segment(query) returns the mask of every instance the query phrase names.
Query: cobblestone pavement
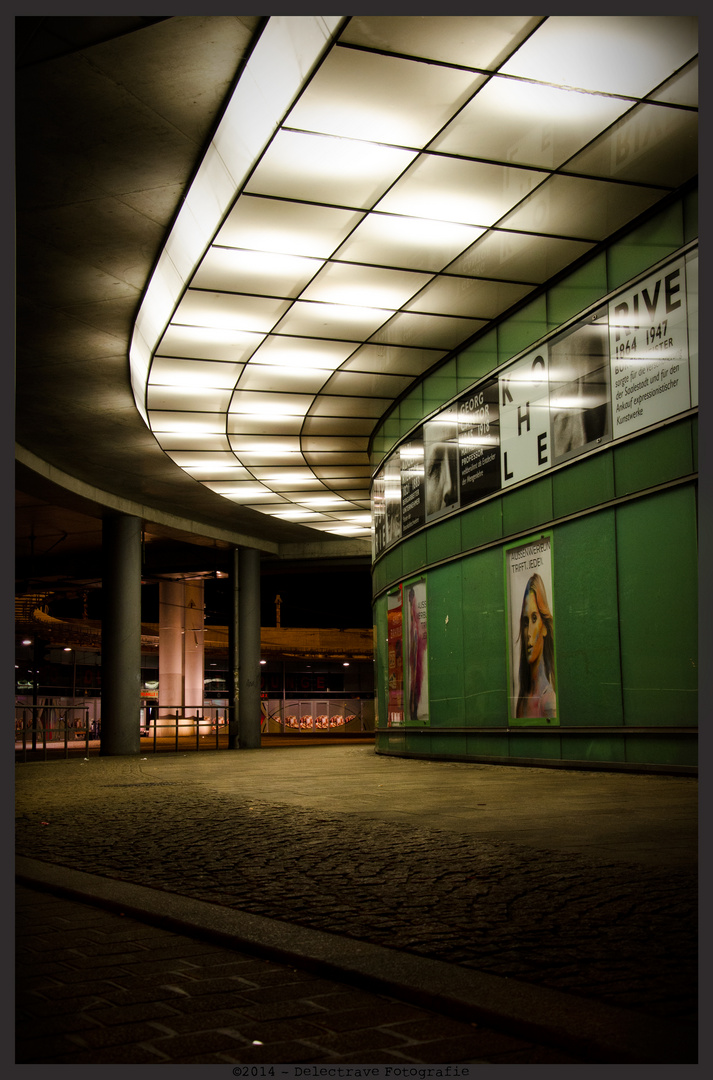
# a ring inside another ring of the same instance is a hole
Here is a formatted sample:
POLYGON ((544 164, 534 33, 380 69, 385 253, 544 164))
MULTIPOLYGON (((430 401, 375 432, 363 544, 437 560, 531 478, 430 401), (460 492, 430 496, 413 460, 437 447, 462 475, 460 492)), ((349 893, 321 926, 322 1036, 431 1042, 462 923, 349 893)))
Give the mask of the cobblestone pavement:
POLYGON ((410 1065, 440 1063, 577 1064, 575 1057, 478 1024, 467 1023, 381 995, 201 941, 77 902, 21 886, 17 887, 17 1006, 16 1064, 244 1064, 277 1063, 410 1065))
MULTIPOLYGON (((240 781, 241 763, 236 760, 227 783, 224 751, 221 780, 192 779, 184 757, 174 768, 169 759, 70 761, 17 766, 17 851, 22 855, 338 934, 668 1018, 693 1019, 697 1009, 697 884, 695 867, 625 861, 572 850, 556 850, 437 825, 387 819, 357 813, 360 757, 372 750, 328 750, 335 770, 348 769, 343 788, 355 791, 340 811, 304 794, 297 800, 271 794, 271 756, 292 751, 261 751, 261 784, 240 781)), ((404 759, 381 759, 383 784, 418 775, 404 759)), ((530 815, 551 813, 550 807, 532 805, 530 815)), ((446 773, 439 773, 437 786, 447 781, 446 773)))

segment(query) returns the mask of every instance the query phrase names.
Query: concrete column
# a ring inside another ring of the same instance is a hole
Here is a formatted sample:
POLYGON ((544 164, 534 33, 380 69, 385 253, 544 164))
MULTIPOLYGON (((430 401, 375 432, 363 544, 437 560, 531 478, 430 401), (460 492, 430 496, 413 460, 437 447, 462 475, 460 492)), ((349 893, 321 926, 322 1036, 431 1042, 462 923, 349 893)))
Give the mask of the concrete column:
POLYGON ((228 690, 230 711, 229 716, 228 743, 230 749, 239 749, 238 727, 239 709, 239 651, 238 647, 239 637, 239 569, 240 553, 238 548, 233 548, 229 574, 231 589, 231 600, 228 633, 228 690))
POLYGON ((241 749, 257 748, 261 746, 260 641, 260 554, 257 549, 243 548, 240 552, 238 572, 238 598, 239 632, 238 637, 239 669, 238 688, 239 692, 238 745, 241 749))
POLYGON ((104 517, 102 529, 103 569, 101 744, 100 755, 132 755, 140 753, 141 657, 141 520, 121 513, 104 517))
POLYGON ((204 583, 202 579, 184 580, 184 625, 183 648, 184 692, 184 704, 187 714, 195 715, 197 710, 202 716, 204 700, 204 583))
MULTIPOLYGON (((182 712, 184 699, 183 692, 183 641, 184 619, 184 593, 182 580, 161 579, 159 583, 159 717, 174 717, 177 709, 182 712)), ((168 736, 172 733, 166 728, 163 733, 168 736)))

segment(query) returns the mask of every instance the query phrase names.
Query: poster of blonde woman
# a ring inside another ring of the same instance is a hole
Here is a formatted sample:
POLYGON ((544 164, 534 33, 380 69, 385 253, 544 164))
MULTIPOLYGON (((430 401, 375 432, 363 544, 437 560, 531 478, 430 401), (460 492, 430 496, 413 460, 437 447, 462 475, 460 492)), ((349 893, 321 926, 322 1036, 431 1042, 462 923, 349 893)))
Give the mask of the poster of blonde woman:
POLYGON ((407 724, 423 725, 428 723, 429 715, 427 646, 427 603, 425 578, 403 584, 404 638, 404 705, 407 724))
POLYGON ((505 562, 508 626, 509 694, 509 724, 558 724, 552 569, 552 540, 550 535, 543 535, 526 543, 505 550, 505 562))

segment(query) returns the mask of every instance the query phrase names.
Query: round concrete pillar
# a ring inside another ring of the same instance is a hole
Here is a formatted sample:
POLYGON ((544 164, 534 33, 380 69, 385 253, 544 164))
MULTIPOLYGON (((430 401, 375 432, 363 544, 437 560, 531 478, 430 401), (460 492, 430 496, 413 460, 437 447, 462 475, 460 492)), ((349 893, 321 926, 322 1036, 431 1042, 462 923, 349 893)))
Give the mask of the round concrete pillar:
POLYGON ((238 548, 233 548, 229 575, 231 588, 231 600, 228 633, 228 688, 230 712, 229 717, 228 739, 229 749, 239 749, 238 727, 239 707, 239 651, 238 647, 239 593, 239 569, 240 553, 238 548))
POLYGON ((102 654, 101 755, 131 755, 140 753, 141 659, 141 520, 121 513, 104 517, 102 529, 103 573, 102 654))
POLYGON ((259 748, 261 744, 260 640, 260 554, 257 549, 241 548, 239 555, 238 578, 238 657, 239 665, 238 688, 238 748, 259 748))
POLYGON ((159 584, 159 717, 174 717, 177 710, 182 713, 183 701, 183 641, 184 597, 183 582, 178 580, 161 579, 159 584))
POLYGON ((184 662, 184 704, 187 716, 197 713, 202 716, 204 701, 204 584, 202 579, 185 579, 184 584, 184 631, 183 640, 184 662))

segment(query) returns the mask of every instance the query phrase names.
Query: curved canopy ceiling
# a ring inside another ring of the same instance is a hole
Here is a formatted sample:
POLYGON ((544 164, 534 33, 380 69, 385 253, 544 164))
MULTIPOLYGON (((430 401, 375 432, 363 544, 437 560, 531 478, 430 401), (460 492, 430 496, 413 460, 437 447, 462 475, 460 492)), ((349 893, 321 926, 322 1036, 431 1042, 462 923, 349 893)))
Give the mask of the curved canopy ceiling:
POLYGON ((697 19, 682 16, 193 16, 153 20, 91 19, 91 34, 21 70, 18 77, 18 406, 17 437, 24 463, 49 462, 44 476, 71 474, 92 490, 185 518, 215 535, 242 536, 269 550, 281 543, 369 538, 371 437, 379 422, 418 379, 512 307, 697 174, 697 19), (107 42, 94 29, 123 20, 142 24, 107 42))
POLYGON ((261 32, 176 221, 139 313, 131 354, 135 400, 160 445, 174 462, 212 491, 259 512, 329 533, 367 537, 370 531, 370 435, 389 408, 424 373, 559 271, 696 174, 696 21, 693 17, 526 16, 273 16, 261 32))

